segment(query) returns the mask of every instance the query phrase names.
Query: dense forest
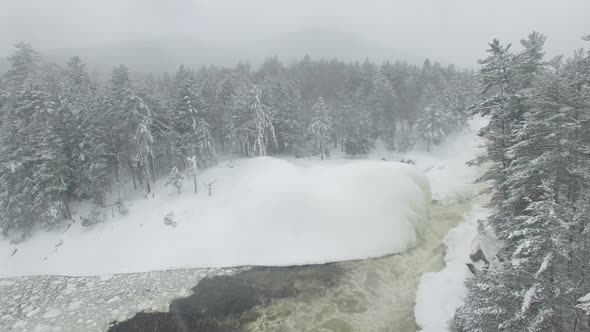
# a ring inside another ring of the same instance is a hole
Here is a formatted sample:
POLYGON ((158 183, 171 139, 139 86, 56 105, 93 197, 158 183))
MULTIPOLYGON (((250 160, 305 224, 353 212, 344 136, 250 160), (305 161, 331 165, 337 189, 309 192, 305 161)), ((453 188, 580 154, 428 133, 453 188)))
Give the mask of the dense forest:
POLYGON ((488 56, 479 62, 481 66, 480 75, 488 98, 473 108, 475 112, 490 116, 489 124, 479 132, 486 140, 487 153, 477 162, 485 163, 487 171, 482 180, 490 180, 493 185, 493 196, 491 204, 495 212, 488 219, 481 222, 481 229, 495 236, 500 246, 497 261, 468 281, 469 294, 463 307, 457 312, 454 324, 458 331, 590 331, 590 293, 590 266, 590 55, 579 49, 569 58, 557 57, 546 60, 543 48, 546 37, 534 32, 527 39, 521 41, 523 51, 514 52, 509 44, 503 44, 496 40, 489 44, 488 56))
POLYGON ((4 235, 14 230, 26 236, 35 224, 50 228, 71 217, 69 203, 74 200, 90 200, 99 208, 109 204, 107 197, 114 197, 117 205, 124 206, 125 197, 120 184, 132 182, 135 189, 150 194, 152 182, 171 173, 178 178, 178 172, 196 173, 196 168, 211 167, 224 155, 247 157, 270 155, 317 156, 322 159, 337 147, 353 158, 365 157, 380 139, 390 150, 405 150, 417 143, 429 146, 441 143, 447 135, 464 127, 469 116, 468 107, 477 98, 478 84, 473 72, 426 61, 421 67, 401 62, 376 64, 369 61, 350 63, 333 60, 314 61, 309 56, 286 67, 276 58, 269 58, 256 71, 242 63, 232 68, 207 67, 195 70, 181 66, 174 75, 134 73, 124 65, 113 68, 111 78, 104 83, 90 74, 80 57, 73 57, 63 66, 46 62, 28 43, 18 43, 9 59, 12 68, 1 77, 0 88, 0 227, 4 235))

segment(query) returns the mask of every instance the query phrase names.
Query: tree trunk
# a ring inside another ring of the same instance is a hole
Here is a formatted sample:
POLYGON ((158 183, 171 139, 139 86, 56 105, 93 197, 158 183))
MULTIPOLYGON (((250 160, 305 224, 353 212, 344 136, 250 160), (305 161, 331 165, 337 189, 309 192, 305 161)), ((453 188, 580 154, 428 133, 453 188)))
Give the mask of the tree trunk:
POLYGON ((137 190, 137 186, 134 172, 133 165, 130 159, 129 161, 129 165, 131 173, 133 179, 134 189, 137 190))
POLYGON ((148 159, 148 160, 151 170, 152 181, 155 183, 156 181, 155 168, 153 155, 149 154, 148 159))
POLYGON ((61 194, 63 195, 62 196, 63 207, 64 217, 69 220, 71 220, 72 219, 71 210, 70 211, 68 200, 66 195, 65 192, 61 194))
POLYGON ((119 172, 119 161, 118 156, 117 159, 115 161, 115 167, 114 165, 115 170, 116 184, 117 186, 118 198, 121 199, 120 185, 119 172))
POLYGON ((144 177, 146 185, 147 194, 151 193, 151 188, 149 176, 147 170, 144 170, 144 177))

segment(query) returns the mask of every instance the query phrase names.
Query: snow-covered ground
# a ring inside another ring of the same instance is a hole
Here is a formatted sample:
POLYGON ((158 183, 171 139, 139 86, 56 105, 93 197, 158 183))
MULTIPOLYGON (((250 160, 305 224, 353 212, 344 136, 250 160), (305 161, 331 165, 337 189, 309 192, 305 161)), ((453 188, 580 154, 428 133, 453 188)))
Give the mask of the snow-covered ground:
POLYGON ((0 277, 31 275, 58 275, 81 276, 128 273, 184 268, 259 265, 298 265, 367 258, 402 252, 416 243, 417 234, 425 228, 430 200, 429 182, 416 167, 397 162, 338 159, 324 161, 314 160, 286 160, 264 157, 245 160, 208 169, 199 175, 199 184, 215 181, 211 198, 203 185, 195 195, 191 179, 186 179, 180 195, 161 181, 155 185, 155 196, 140 197, 130 202, 128 215, 121 215, 108 209, 103 212, 109 217, 106 222, 87 228, 75 223, 65 232, 37 232, 25 242, 13 245, 6 241, 0 241, 0 277), (172 212, 176 226, 165 225, 164 217, 172 212))

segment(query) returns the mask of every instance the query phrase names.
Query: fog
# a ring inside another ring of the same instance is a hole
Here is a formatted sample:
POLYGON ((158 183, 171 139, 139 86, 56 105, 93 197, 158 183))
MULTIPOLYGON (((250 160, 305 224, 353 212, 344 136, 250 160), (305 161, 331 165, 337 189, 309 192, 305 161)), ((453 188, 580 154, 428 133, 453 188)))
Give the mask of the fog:
POLYGON ((588 21, 590 0, 543 1, 535 0, 518 0, 476 1, 472 0, 368 1, 332 0, 324 1, 302 0, 263 0, 241 1, 219 0, 100 0, 1 0, 0 5, 0 54, 3 58, 12 51, 12 45, 19 41, 27 41, 47 56, 57 58, 79 54, 97 66, 109 66, 123 61, 131 67, 149 67, 156 70, 173 68, 181 62, 191 65, 215 64, 228 65, 244 59, 255 64, 266 56, 277 55, 286 61, 309 54, 313 57, 336 57, 348 60, 361 60, 367 57, 376 60, 399 59, 419 63, 426 57, 446 63, 454 63, 464 67, 472 67, 483 54, 488 42, 493 38, 516 43, 534 29, 549 36, 546 47, 549 55, 567 52, 584 45, 580 37, 590 32, 588 21))

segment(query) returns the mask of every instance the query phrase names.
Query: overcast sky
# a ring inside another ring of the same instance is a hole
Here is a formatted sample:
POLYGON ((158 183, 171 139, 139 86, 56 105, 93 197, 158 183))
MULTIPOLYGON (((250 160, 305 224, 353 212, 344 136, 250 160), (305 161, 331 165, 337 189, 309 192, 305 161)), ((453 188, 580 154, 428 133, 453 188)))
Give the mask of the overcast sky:
POLYGON ((199 41, 227 45, 254 45, 258 41, 305 29, 329 29, 357 35, 367 40, 403 52, 470 67, 482 55, 488 41, 494 38, 515 43, 533 29, 548 35, 547 50, 549 54, 566 53, 585 45, 579 37, 590 33, 590 0, 486 0, 356 0, 129 0, 0 0, 0 55, 11 53, 11 45, 22 40, 31 42, 35 48, 42 50, 96 45, 105 43, 138 40, 160 40, 172 37, 189 37, 199 41))

